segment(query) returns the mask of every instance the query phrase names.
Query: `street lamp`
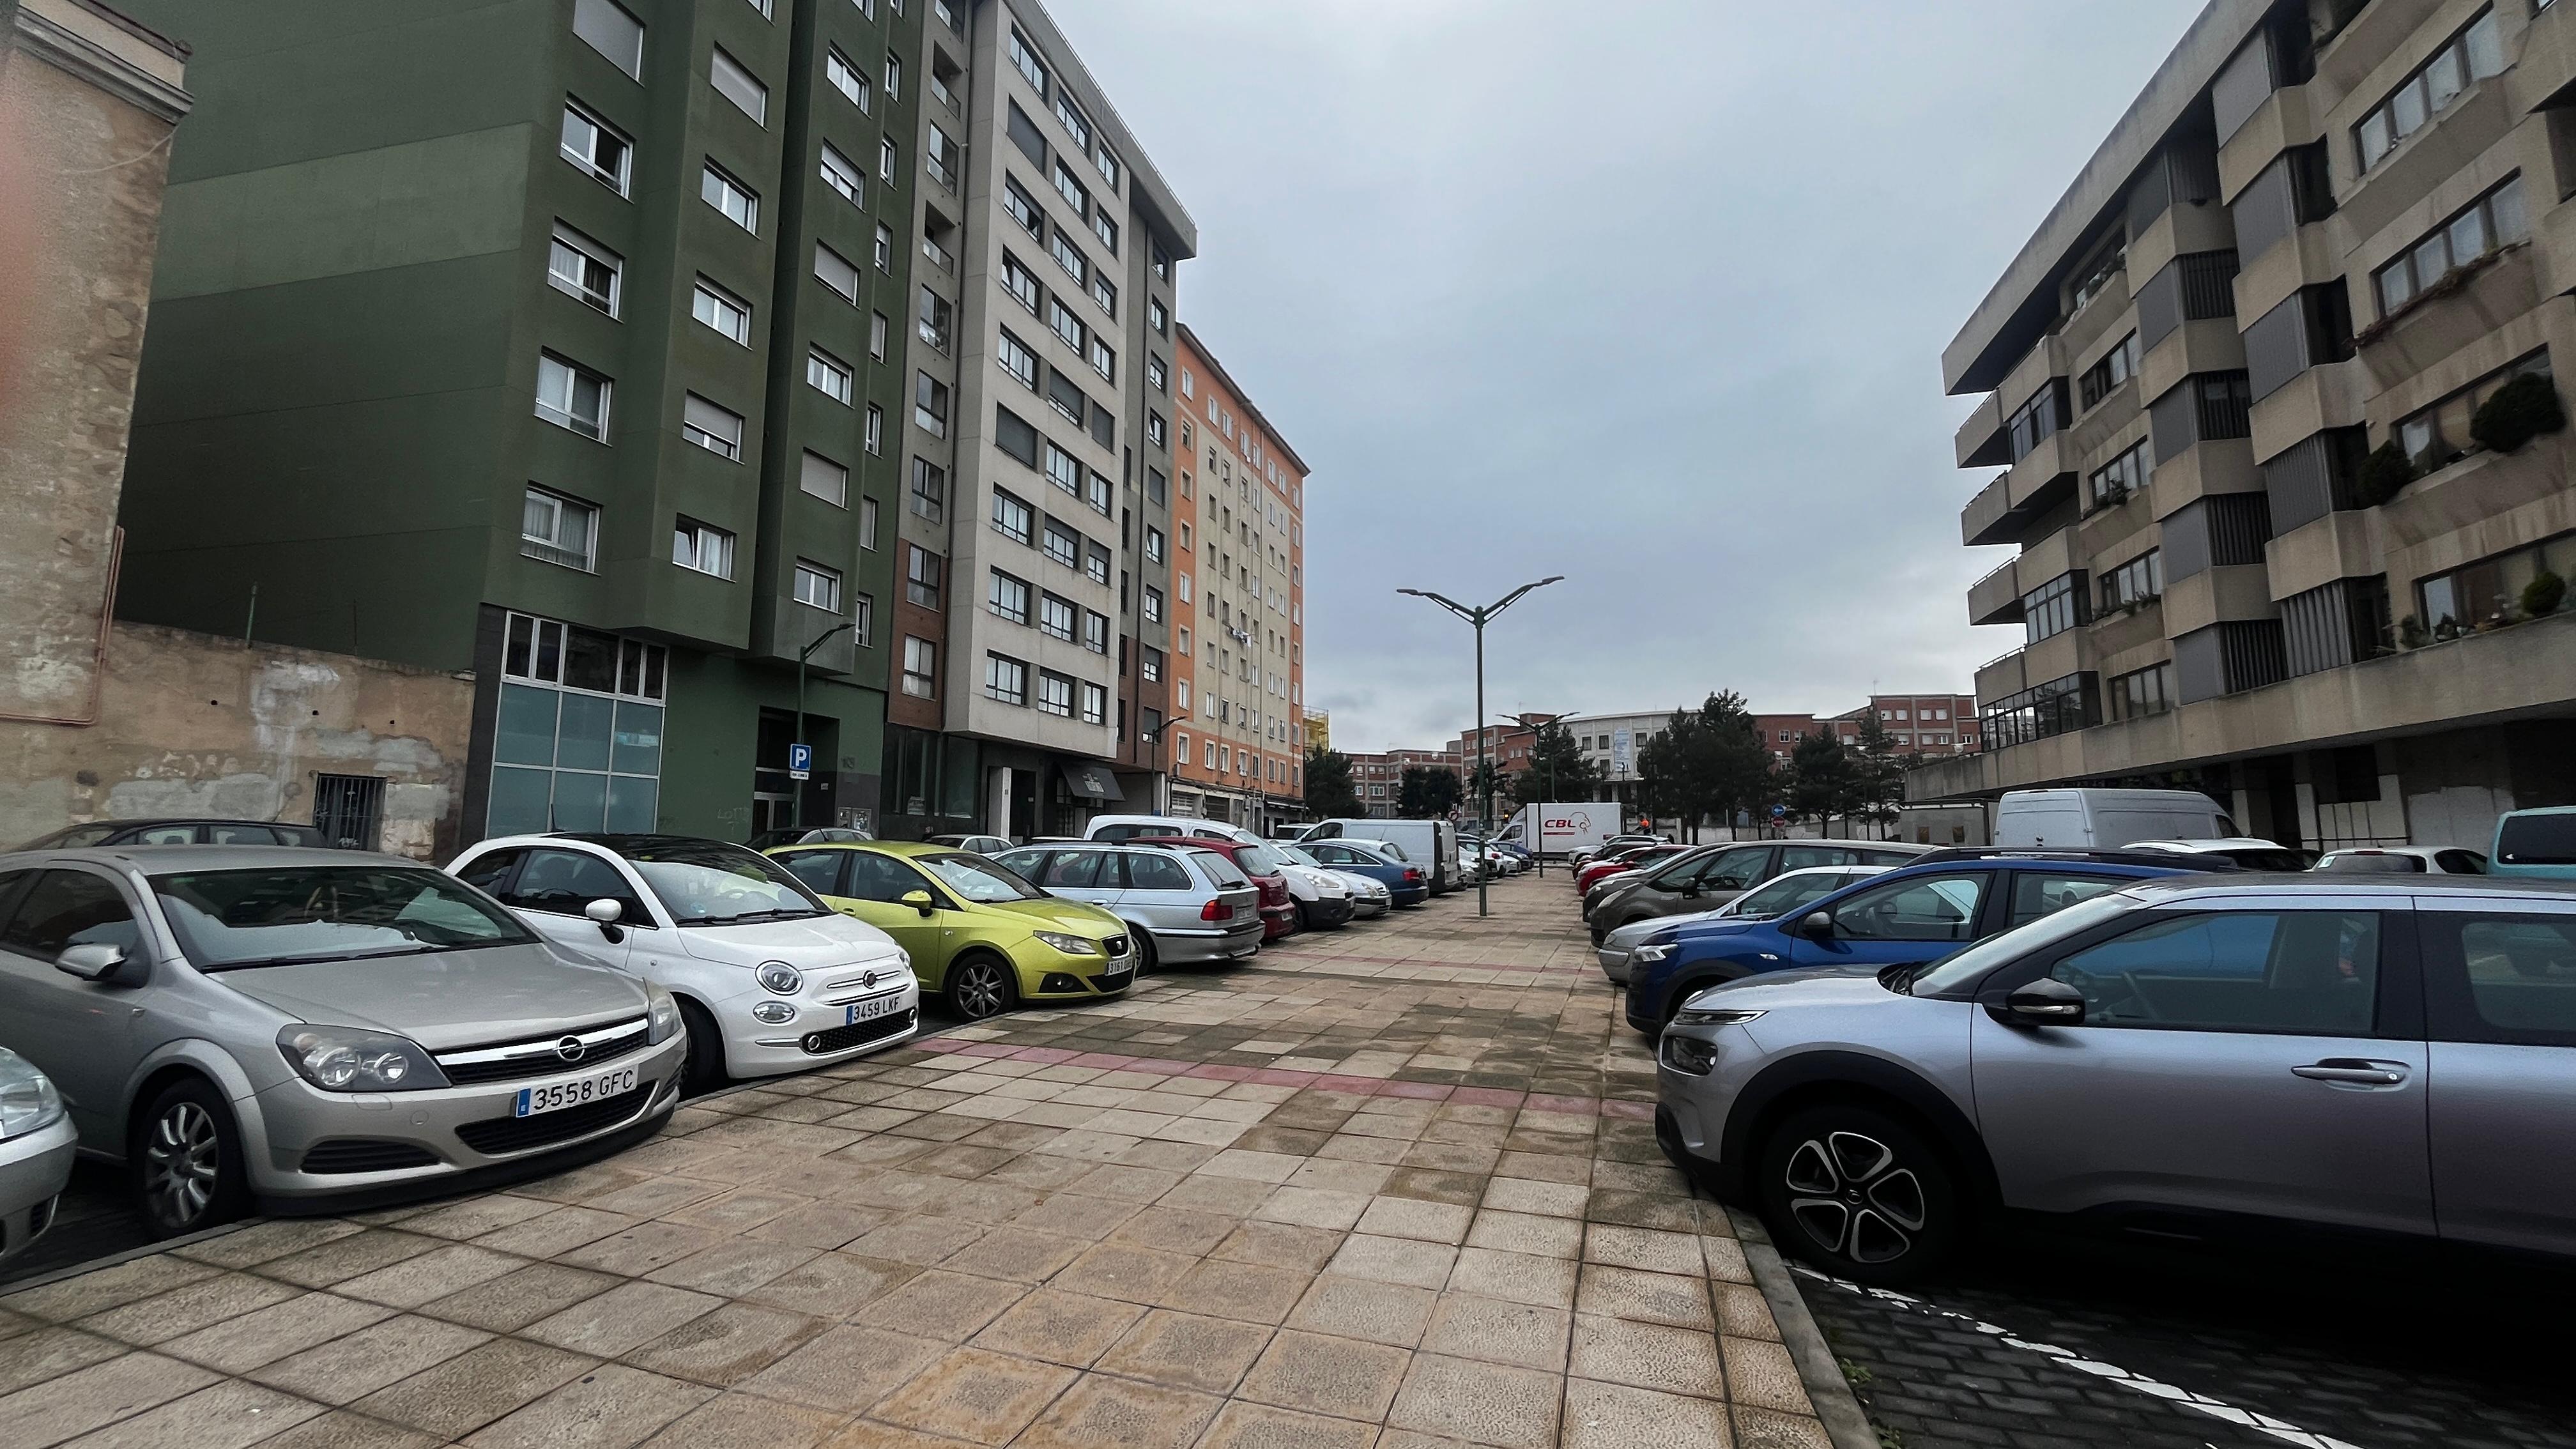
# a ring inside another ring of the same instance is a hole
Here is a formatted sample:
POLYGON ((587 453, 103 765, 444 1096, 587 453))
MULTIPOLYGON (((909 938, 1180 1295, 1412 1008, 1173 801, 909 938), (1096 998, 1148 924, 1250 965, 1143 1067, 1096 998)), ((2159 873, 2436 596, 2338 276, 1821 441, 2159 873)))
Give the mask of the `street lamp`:
MULTIPOLYGON (((1531 852, 1536 874, 1539 878, 1544 879, 1544 811, 1542 810, 1531 852)), ((1556 795, 1553 779, 1553 762, 1551 757, 1545 761, 1546 799, 1552 800, 1556 795)), ((1561 725, 1561 721, 1569 716, 1562 713, 1547 715, 1547 724, 1537 727, 1533 740, 1549 725, 1561 725)), ((1520 715, 1497 715, 1497 719, 1510 719, 1515 723, 1526 726, 1526 719, 1520 715)), ((1534 760, 1538 747, 1534 744, 1534 760)))
MULTIPOLYGON (((1518 587, 1491 605, 1470 607, 1436 593, 1412 589, 1398 589, 1400 595, 1425 598, 1469 622, 1475 631, 1476 665, 1476 705, 1478 765, 1477 777, 1482 794, 1481 815, 1489 829, 1492 815, 1492 786, 1487 747, 1484 668, 1484 629, 1488 623, 1524 595, 1540 587, 1562 581, 1563 576, 1552 576, 1518 587)), ((1479 917, 1489 916, 1488 891, 1479 853, 1479 917)))
MULTIPOLYGON (((805 702, 807 662, 811 654, 837 634, 855 627, 855 620, 843 620, 827 629, 801 649, 797 657, 797 686, 794 743, 805 744, 805 702)), ((790 829, 802 829, 803 782, 790 782, 794 787, 791 792, 790 829)))

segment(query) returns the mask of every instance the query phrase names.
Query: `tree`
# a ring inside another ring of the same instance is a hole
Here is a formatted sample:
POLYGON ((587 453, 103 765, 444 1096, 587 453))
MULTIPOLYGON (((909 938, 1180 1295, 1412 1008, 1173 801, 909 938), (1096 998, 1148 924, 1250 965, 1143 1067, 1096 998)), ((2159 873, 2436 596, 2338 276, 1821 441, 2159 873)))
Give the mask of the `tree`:
POLYGON ((1823 830, 1837 815, 1847 818, 1859 794, 1860 771, 1851 752, 1847 751, 1829 727, 1822 727, 1800 737, 1793 752, 1786 792, 1790 813, 1802 819, 1815 820, 1823 830))
POLYGON ((1403 770, 1399 783, 1399 817, 1407 819, 1444 819, 1458 804, 1462 795, 1462 786, 1458 772, 1444 768, 1409 766, 1403 770))
POLYGON ((1561 724, 1550 722, 1537 729, 1530 766, 1511 781, 1512 801, 1522 807, 1549 801, 1585 802, 1594 798, 1603 780, 1600 767, 1585 757, 1575 736, 1561 724))
POLYGON ((1650 814, 1675 818, 1694 836, 1703 819, 1731 825, 1736 812, 1767 805, 1772 762, 1770 752, 1741 696, 1729 691, 1710 695, 1697 710, 1675 711, 1662 732, 1647 741, 1639 756, 1641 800, 1650 814))
POLYGON ((1900 754, 1898 746, 1874 708, 1863 715, 1858 735, 1857 786, 1852 814, 1877 826, 1892 824, 1904 799, 1904 775, 1910 750, 1900 754))
POLYGON ((1338 750, 1310 748, 1306 755, 1304 774, 1306 808, 1310 813, 1327 818, 1352 818, 1364 815, 1365 811, 1351 778, 1351 761, 1338 750))
POLYGON ((1485 802, 1490 798, 1502 795, 1505 787, 1500 765, 1489 758, 1469 768, 1466 786, 1467 803, 1471 812, 1482 812, 1485 808, 1485 802))

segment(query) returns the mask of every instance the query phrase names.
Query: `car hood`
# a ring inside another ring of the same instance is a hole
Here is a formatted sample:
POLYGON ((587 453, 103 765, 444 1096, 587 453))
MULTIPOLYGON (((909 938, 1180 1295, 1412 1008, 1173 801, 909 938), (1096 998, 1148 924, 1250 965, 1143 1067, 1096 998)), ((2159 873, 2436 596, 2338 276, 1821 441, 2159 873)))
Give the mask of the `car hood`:
POLYGON ((1015 919, 1033 930, 1047 930, 1097 939, 1122 933, 1127 929, 1123 921, 1107 910, 1081 901, 1053 897, 1045 899, 987 903, 976 908, 1015 919))
POLYGON ((1605 938, 1604 945, 1631 949, 1662 933, 1688 930, 1697 935, 1696 928, 1707 926, 1739 927, 1753 923, 1745 918, 1720 917, 1716 911, 1704 911, 1686 915, 1650 917, 1615 929, 1605 938))
POLYGON ((583 1029, 641 1015, 648 1005, 646 988, 638 978, 608 968, 573 964, 539 943, 410 956, 239 968, 213 974, 211 980, 306 1023, 378 1030, 404 1036, 433 1051, 583 1029))
POLYGON ((704 925, 677 927, 680 949, 700 960, 749 968, 774 959, 801 969, 870 964, 902 959, 904 954, 885 932, 858 920, 835 913, 798 920, 749 922, 737 926, 704 925))
POLYGON ((1756 918, 1724 917, 1712 914, 1706 917, 1659 918, 1652 921, 1653 930, 1647 934, 1653 939, 1667 936, 1684 944, 1745 934, 1768 922, 1756 918))
POLYGON ((1317 895, 1325 897, 1335 897, 1349 894, 1350 887, 1338 874, 1324 870, 1292 864, 1283 867, 1291 875, 1291 879, 1317 895))
POLYGON ((1828 966, 1761 973, 1721 984, 1710 991, 1723 993, 1722 1004, 1731 1009, 1783 1010, 1803 1007, 1863 1005, 1879 1001, 1900 1001, 1912 999, 1881 986, 1873 968, 1828 966))

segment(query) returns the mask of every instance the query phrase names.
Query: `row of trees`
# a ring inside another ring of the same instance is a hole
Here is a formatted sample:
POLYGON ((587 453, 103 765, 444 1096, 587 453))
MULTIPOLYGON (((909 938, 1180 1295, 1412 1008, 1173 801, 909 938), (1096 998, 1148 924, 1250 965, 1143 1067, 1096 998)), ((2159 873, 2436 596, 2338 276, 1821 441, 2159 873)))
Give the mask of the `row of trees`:
POLYGON ((1680 820, 1695 838, 1699 821, 1731 823, 1740 815, 1757 824, 1768 822, 1774 804, 1786 807, 1787 817, 1826 828, 1892 821, 1903 798, 1903 762, 1877 715, 1865 715, 1855 745, 1847 747, 1828 725, 1800 737, 1785 765, 1778 760, 1741 696, 1729 691, 1710 695, 1697 710, 1675 711, 1663 732, 1647 741, 1639 755, 1640 805, 1648 816, 1680 820))
MULTIPOLYGON (((1308 749, 1304 768, 1306 811, 1321 818, 1354 818, 1367 814, 1354 781, 1349 758, 1335 749, 1308 749)), ((1455 771, 1409 766, 1400 777, 1396 815, 1403 819, 1443 818, 1461 803, 1465 788, 1455 771)))

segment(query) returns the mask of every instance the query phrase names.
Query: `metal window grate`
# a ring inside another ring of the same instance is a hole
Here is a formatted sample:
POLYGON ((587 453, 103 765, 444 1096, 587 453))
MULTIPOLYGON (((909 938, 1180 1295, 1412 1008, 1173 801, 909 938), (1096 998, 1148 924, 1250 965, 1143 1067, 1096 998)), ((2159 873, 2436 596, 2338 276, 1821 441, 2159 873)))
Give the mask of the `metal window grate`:
POLYGON ((313 823, 336 847, 370 851, 378 850, 385 780, 381 777, 316 774, 313 823))

